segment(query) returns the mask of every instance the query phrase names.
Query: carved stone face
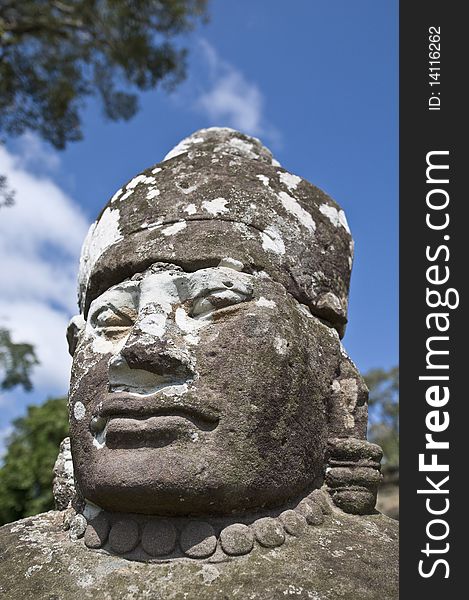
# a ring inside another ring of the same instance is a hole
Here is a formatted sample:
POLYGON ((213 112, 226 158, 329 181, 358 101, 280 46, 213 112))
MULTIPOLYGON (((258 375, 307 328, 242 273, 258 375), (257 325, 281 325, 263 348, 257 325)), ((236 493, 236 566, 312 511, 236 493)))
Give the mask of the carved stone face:
MULTIPOLYGON (((82 250, 79 279, 79 304, 82 315, 71 328, 71 348, 74 352, 70 394, 72 456, 78 485, 85 498, 106 510, 161 515, 221 515, 279 506, 322 483, 326 466, 326 448, 331 438, 366 437, 366 389, 353 363, 344 355, 339 339, 345 328, 353 244, 344 213, 332 199, 303 179, 284 170, 260 142, 232 130, 215 128, 197 132, 179 144, 163 161, 137 175, 114 194, 89 231, 82 250)), ((336 487, 341 495, 341 474, 348 473, 352 451, 334 458, 336 487)))
POLYGON ((154 514, 225 514, 265 505, 276 506, 301 492, 323 475, 327 430, 327 409, 335 376, 340 369, 340 343, 335 331, 323 324, 266 274, 250 275, 239 271, 237 261, 224 261, 221 266, 186 272, 176 267, 158 264, 108 289, 92 303, 74 355, 70 394, 72 451, 77 482, 86 499, 108 510, 154 514))

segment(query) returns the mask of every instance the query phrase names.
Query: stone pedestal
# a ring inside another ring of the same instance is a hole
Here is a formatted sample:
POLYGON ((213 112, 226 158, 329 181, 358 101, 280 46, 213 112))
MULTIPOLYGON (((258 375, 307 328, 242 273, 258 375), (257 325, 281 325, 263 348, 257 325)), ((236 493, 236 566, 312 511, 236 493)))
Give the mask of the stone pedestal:
POLYGON ((62 527, 63 513, 53 511, 3 526, 0 530, 1 561, 0 566, 0 590, 5 600, 130 600, 229 600, 239 598, 253 600, 283 600, 287 598, 315 600, 397 600, 398 562, 398 523, 380 514, 356 516, 334 509, 331 515, 326 515, 322 526, 309 526, 305 532, 297 537, 288 534, 282 547, 269 548, 258 545, 247 555, 220 559, 215 555, 205 560, 184 558, 148 564, 113 556, 102 550, 90 551, 80 539, 73 541, 62 527))

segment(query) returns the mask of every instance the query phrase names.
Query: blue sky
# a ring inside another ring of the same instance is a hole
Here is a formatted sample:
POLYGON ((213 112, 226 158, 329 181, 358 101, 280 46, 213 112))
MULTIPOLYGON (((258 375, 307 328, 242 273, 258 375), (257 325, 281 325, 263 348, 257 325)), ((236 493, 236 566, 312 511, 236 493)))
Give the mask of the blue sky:
POLYGON ((146 167, 160 160, 179 140, 199 128, 216 125, 234 127, 261 138, 285 168, 322 188, 344 208, 355 240, 355 260, 352 280, 348 330, 343 344, 362 371, 376 366, 389 367, 398 362, 397 254, 398 238, 398 100, 398 0, 337 0, 333 1, 299 0, 289 3, 272 0, 211 0, 210 20, 181 41, 190 49, 188 79, 171 94, 159 90, 141 95, 141 111, 130 123, 104 122, 98 103, 90 102, 84 114, 84 140, 58 154, 31 134, 0 147, 0 172, 6 173, 17 192, 17 205, 0 214, 0 278, 5 284, 0 292, 0 324, 10 327, 16 341, 33 341, 42 363, 34 375, 35 391, 30 394, 14 391, 0 395, 0 436, 8 432, 11 419, 24 413, 26 404, 66 392, 69 365, 64 338, 65 325, 74 310, 77 257, 85 232, 109 197, 127 180, 146 167))

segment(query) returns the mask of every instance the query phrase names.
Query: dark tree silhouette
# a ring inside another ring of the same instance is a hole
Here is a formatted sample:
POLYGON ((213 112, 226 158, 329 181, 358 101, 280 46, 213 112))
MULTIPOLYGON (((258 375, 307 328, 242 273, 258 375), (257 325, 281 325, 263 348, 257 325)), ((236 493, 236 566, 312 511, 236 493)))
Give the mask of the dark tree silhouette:
POLYGON ((0 130, 10 135, 17 135, 28 129, 39 133, 41 137, 61 150, 68 142, 82 139, 82 131, 80 114, 89 95, 100 96, 106 117, 112 120, 130 119, 138 110, 137 91, 153 89, 161 82, 171 87, 185 76, 186 51, 171 40, 176 36, 192 28, 197 20, 206 16, 206 0, 0 0, 0 130))

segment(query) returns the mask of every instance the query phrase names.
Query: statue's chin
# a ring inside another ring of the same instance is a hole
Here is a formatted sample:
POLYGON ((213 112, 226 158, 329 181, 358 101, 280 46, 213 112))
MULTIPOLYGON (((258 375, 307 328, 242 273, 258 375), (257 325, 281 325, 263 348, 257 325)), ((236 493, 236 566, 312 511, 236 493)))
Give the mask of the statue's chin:
POLYGON ((189 494, 187 489, 180 488, 180 492, 175 489, 160 489, 148 488, 132 489, 107 487, 85 492, 85 498, 102 509, 112 512, 145 514, 172 517, 203 516, 226 516, 258 511, 267 508, 283 507, 291 499, 297 498, 301 492, 292 495, 285 490, 280 493, 277 489, 275 496, 268 501, 264 490, 254 489, 244 490, 225 485, 216 490, 200 490, 199 494, 189 494), (263 500, 259 502, 261 495, 263 500), (228 495, 232 497, 227 500, 228 495))
POLYGON ((153 460, 151 465, 141 458, 146 453, 141 452, 124 460, 116 456, 112 464, 102 459, 90 463, 86 473, 77 473, 79 486, 83 496, 94 504, 108 511, 172 516, 203 515, 225 515, 271 507, 281 507, 304 492, 311 484, 312 478, 300 477, 298 473, 288 474, 275 478, 270 471, 266 473, 253 471, 246 466, 244 474, 237 469, 228 470, 207 459, 185 456, 185 462, 173 456, 171 460, 153 460))

